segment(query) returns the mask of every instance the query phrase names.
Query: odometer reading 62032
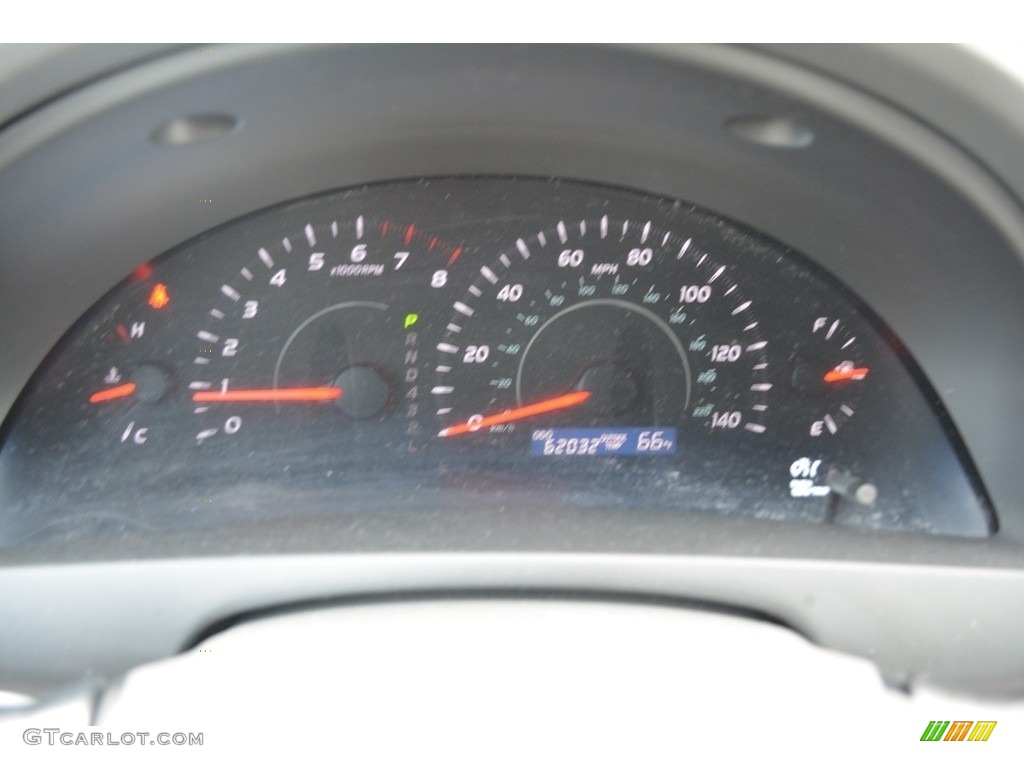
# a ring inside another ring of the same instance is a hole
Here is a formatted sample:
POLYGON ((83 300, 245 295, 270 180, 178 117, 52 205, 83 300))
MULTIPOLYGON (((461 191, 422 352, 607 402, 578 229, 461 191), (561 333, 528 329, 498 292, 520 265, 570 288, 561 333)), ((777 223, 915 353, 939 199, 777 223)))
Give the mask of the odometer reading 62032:
POLYGON ((530 442, 534 456, 666 455, 675 453, 677 440, 696 433, 764 433, 767 428, 766 416, 771 388, 766 342, 761 334, 753 301, 746 298, 728 260, 706 249, 692 236, 659 227, 654 221, 601 216, 592 219, 560 220, 531 236, 517 238, 491 262, 482 265, 466 292, 453 302, 450 322, 436 348, 436 413, 442 438, 530 442), (530 439, 515 436, 525 428, 530 439))
POLYGON ((557 429, 534 430, 532 434, 532 454, 539 456, 597 456, 620 455, 651 455, 672 454, 676 452, 676 429, 636 428, 605 429, 595 428, 573 429, 557 429))

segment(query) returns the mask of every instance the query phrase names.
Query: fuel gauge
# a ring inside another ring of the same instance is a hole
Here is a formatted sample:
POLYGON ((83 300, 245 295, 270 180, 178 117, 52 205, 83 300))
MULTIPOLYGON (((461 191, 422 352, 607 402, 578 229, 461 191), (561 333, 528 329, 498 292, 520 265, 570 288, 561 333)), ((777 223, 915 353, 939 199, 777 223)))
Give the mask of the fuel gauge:
POLYGON ((827 434, 835 434, 855 415, 859 400, 871 372, 856 337, 842 319, 820 315, 812 320, 810 333, 794 352, 792 384, 798 399, 805 403, 811 417, 804 427, 812 438, 827 434))

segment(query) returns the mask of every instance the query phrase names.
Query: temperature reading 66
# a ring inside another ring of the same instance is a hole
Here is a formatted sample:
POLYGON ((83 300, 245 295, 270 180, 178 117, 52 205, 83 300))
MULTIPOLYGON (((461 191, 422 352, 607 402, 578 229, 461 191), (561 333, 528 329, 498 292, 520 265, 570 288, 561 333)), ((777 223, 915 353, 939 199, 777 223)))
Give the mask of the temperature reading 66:
POLYGON ((672 445, 673 441, 665 437, 665 430, 657 430, 655 431, 641 431, 638 437, 636 445, 637 451, 642 453, 649 452, 661 452, 672 445))

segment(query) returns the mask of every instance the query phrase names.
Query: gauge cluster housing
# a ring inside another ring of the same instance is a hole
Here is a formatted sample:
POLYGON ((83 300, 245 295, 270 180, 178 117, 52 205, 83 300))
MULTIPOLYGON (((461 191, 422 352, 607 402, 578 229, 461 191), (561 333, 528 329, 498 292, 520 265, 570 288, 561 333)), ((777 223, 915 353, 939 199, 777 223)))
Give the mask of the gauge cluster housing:
POLYGON ((197 540, 180 551, 190 555, 212 533, 228 547, 250 527, 285 518, 298 531, 317 526, 309 551, 345 549, 350 527, 385 517, 398 528, 427 509, 444 530, 460 512, 485 516, 513 511, 524 520, 547 513, 664 519, 667 537, 693 513, 970 537, 989 536, 994 521, 973 467, 935 393, 893 333, 842 286, 791 249, 696 207, 592 184, 506 177, 473 177, 386 183, 308 198, 243 217, 139 267, 71 329, 33 378, 6 422, 0 454, 0 548, 26 551, 54 539, 75 541, 62 560, 107 538, 124 556, 146 557, 151 541, 170 530, 197 540))
MULTIPOLYGON (((0 607, 13 622, 4 637, 0 684, 38 690, 76 679, 86 667, 110 675, 181 648, 203 625, 262 606, 410 589, 530 589, 640 593, 708 601, 767 612, 830 647, 872 657, 890 679, 994 694, 1024 691, 1019 605, 1024 604, 1024 485, 1017 437, 1024 429, 1016 382, 1024 379, 1024 227, 1019 190, 925 118, 895 106, 891 80, 885 100, 874 95, 869 74, 858 85, 841 81, 821 58, 791 50, 720 47, 426 47, 392 48, 228 46, 160 49, 8 117, 0 132, 0 326, 5 334, 0 409, 5 415, 48 353, 84 313, 133 269, 209 230, 261 209, 325 191, 393 180, 480 175, 576 179, 694 203, 791 247, 834 276, 892 329, 935 393, 972 462, 1000 526, 995 535, 978 541, 811 525, 773 526, 740 519, 665 520, 649 515, 591 517, 553 508, 536 515, 468 509, 442 525, 430 514, 400 524, 384 515, 343 530, 309 551, 322 530, 272 520, 229 543, 209 537, 199 552, 185 552, 174 536, 155 539, 128 557, 114 538, 84 548, 68 537, 2 554, 0 607), (170 607, 160 617, 148 608, 129 649, 110 650, 105 629, 158 597, 170 607), (80 630, 82 589, 106 595, 92 631, 80 630), (55 662, 52 641, 72 627, 81 640, 76 651, 55 662), (209 129, 168 143, 167 124, 186 118, 209 129), (734 128, 765 117, 797 130, 779 135, 734 128), (200 581, 216 574, 217 591, 186 599, 200 581), (46 619, 27 608, 43 598, 59 608, 46 619), (276 578, 273 589, 253 571, 276 578)), ((845 55, 884 58, 910 82, 929 78, 924 61, 862 50, 845 55)))

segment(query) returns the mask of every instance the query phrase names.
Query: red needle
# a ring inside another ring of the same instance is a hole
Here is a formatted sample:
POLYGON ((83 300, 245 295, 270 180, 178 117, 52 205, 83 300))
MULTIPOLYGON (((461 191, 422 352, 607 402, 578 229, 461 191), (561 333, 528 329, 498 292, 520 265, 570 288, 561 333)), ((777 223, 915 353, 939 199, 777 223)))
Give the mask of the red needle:
POLYGON ((854 368, 845 370, 835 369, 827 372, 824 377, 824 382, 829 383, 846 380, 863 380, 869 372, 869 368, 854 368))
POLYGON ((524 419, 537 415, 574 407, 586 401, 592 394, 588 391, 579 391, 545 400, 529 405, 514 409, 508 410, 470 422, 454 425, 443 430, 439 433, 439 437, 449 437, 479 430, 487 427, 524 419))
POLYGON ((97 403, 128 396, 132 394, 136 389, 136 384, 131 383, 121 385, 97 392, 92 394, 89 398, 89 403, 97 403))
POLYGON ((283 401, 302 402, 335 400, 341 397, 342 389, 335 387, 316 387, 312 388, 284 388, 195 392, 193 396, 193 402, 254 402, 283 401))

